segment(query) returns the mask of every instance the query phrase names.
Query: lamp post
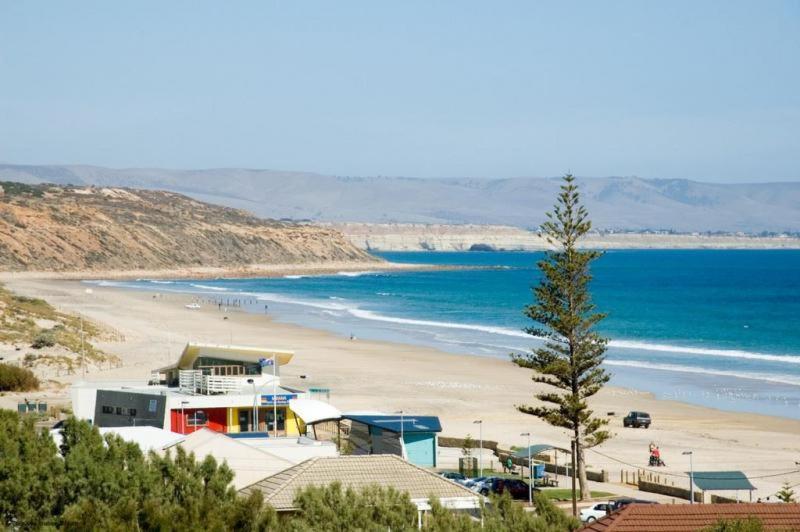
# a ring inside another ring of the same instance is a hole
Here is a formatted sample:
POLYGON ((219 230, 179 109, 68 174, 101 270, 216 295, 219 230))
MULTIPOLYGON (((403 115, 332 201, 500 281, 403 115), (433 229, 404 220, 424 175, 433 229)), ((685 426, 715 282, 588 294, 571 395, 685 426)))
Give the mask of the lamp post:
POLYGON ((521 436, 527 436, 527 448, 529 476, 529 480, 528 484, 529 488, 529 505, 532 505, 532 486, 533 482, 531 464, 531 455, 530 436, 531 436, 530 432, 526 432, 521 434, 521 436))
POLYGON ((254 399, 253 408, 253 422, 254 432, 258 431, 257 430, 258 422, 257 400, 256 385, 254 379, 250 378, 251 379, 247 379, 247 383, 253 386, 254 399))
POLYGON ((690 463, 690 474, 689 478, 690 484, 690 504, 694 504, 694 493, 693 486, 694 488, 693 475, 693 451, 684 451, 681 455, 688 455, 690 463))
POLYGON ((400 415, 400 443, 401 457, 405 459, 406 458, 405 454, 404 441, 404 411, 400 409, 400 411, 395 412, 400 415))
POLYGON ((186 429, 185 420, 185 409, 184 411, 185 406, 190 402, 186 401, 181 401, 181 434, 185 434, 186 429))
POLYGON ((478 424, 479 426, 479 476, 483 476, 482 453, 483 449, 482 442, 483 444, 482 435, 482 420, 475 420, 472 424, 478 424))

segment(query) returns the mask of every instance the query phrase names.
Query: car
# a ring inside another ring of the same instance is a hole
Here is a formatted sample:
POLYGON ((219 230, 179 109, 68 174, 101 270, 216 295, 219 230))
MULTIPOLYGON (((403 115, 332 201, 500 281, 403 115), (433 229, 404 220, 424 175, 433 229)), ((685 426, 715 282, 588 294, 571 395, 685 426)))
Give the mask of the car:
POLYGON ((649 428, 652 421, 650 416, 647 412, 632 411, 627 414, 623 419, 623 423, 624 427, 631 427, 635 428, 644 427, 645 429, 649 428))
POLYGON ((483 476, 468 480, 465 484, 465 486, 476 492, 480 492, 485 483, 490 482, 496 477, 483 476))
POLYGON ((653 501, 632 498, 624 497, 623 498, 619 498, 609 502, 610 512, 614 512, 628 505, 633 503, 640 504, 658 504, 657 502, 653 501))
MULTIPOLYGON (((486 496, 493 493, 500 494, 508 492, 513 499, 522 500, 527 500, 529 496, 529 485, 524 481, 519 479, 505 478, 498 478, 496 477, 484 482, 480 488, 479 493, 486 496)), ((537 488, 532 491, 539 491, 537 488)))
POLYGON ((463 484, 467 479, 463 474, 456 472, 442 472, 438 474, 444 478, 451 480, 460 484, 463 484))
POLYGON ((580 520, 585 523, 591 522, 606 516, 611 510, 612 503, 599 503, 592 506, 582 509, 580 513, 580 520))

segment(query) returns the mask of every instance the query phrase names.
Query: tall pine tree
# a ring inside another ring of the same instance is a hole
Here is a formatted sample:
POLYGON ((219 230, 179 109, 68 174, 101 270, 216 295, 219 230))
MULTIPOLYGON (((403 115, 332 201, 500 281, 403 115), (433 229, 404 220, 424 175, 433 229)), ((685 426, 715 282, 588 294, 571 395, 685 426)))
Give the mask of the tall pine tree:
POLYGON ((548 387, 546 391, 534 394, 541 403, 533 406, 523 405, 516 407, 522 412, 536 416, 555 426, 566 429, 574 443, 581 499, 590 497, 586 478, 584 449, 601 443, 611 436, 604 428, 608 421, 593 417, 586 400, 597 393, 610 378, 601 366, 608 341, 593 330, 606 314, 596 312, 589 289, 591 279, 590 264, 600 256, 601 252, 577 249, 577 242, 592 228, 586 209, 581 205, 578 188, 572 175, 568 174, 564 177, 556 205, 541 229, 553 247, 537 265, 543 275, 539 285, 534 288, 535 303, 525 308, 525 313, 536 324, 526 329, 527 333, 545 340, 543 344, 528 354, 511 356, 517 365, 534 370, 533 380, 548 387))

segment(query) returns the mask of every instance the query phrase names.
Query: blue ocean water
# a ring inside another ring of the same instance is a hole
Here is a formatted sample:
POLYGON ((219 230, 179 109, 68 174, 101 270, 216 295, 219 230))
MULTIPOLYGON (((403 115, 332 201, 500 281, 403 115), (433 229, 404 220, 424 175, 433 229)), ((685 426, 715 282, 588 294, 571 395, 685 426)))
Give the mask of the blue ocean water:
MULTIPOLYGON (((612 384, 652 392, 662 397, 723 408, 800 418, 800 250, 621 250, 606 252, 593 266, 592 292, 599 310, 608 313, 599 330, 611 339, 606 364, 612 375, 612 384)), ((482 267, 478 269, 299 276, 271 279, 239 279, 204 281, 138 281, 127 285, 156 290, 194 292, 226 300, 242 295, 256 300, 251 309, 260 313, 269 304, 269 313, 279 320, 330 330, 343 335, 422 344, 454 352, 501 357, 531 348, 539 341, 521 332, 528 322, 521 310, 533 301, 530 287, 540 280, 536 265, 541 253, 472 252, 456 253, 382 253, 388 261, 482 267)))

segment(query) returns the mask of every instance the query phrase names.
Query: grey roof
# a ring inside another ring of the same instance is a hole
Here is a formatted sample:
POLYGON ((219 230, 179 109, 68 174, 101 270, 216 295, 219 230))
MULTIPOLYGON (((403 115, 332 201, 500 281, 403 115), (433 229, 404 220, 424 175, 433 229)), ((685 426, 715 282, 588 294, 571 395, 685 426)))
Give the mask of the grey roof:
POLYGON ((360 489, 375 485, 383 487, 392 487, 401 492, 408 492, 411 500, 426 500, 434 496, 441 500, 450 499, 471 499, 477 501, 480 496, 467 488, 408 462, 395 455, 352 455, 333 457, 318 457, 310 459, 240 490, 241 494, 247 495, 255 490, 260 490, 264 496, 264 500, 278 511, 290 511, 295 509, 294 500, 297 493, 308 486, 326 486, 338 481, 345 487, 360 489))
MULTIPOLYGON (((536 455, 553 449, 558 450, 565 452, 571 452, 567 450, 557 447, 553 445, 545 444, 530 445, 530 456, 532 457, 536 455)), ((527 458, 528 454, 528 447, 516 451, 513 455, 514 457, 527 458)))
MULTIPOLYGON (((756 489, 750 482, 746 475, 741 471, 694 471, 693 476, 694 484, 702 491, 710 490, 719 491, 748 490, 752 490, 756 489)), ((691 473, 687 472, 687 475, 691 473)))

